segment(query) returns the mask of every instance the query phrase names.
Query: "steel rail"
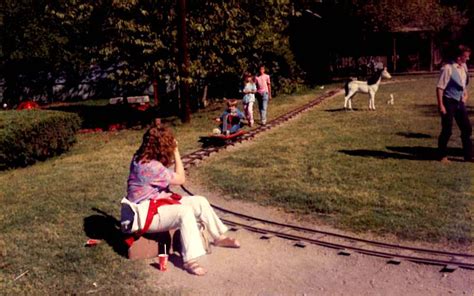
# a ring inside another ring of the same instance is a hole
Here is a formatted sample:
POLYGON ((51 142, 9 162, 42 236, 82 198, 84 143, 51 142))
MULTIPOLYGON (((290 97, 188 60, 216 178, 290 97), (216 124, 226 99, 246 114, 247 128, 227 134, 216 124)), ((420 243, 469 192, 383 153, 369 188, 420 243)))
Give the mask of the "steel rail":
POLYGON ((251 231, 262 233, 269 233, 279 237, 297 241, 305 241, 310 243, 335 249, 342 250, 349 250, 368 255, 392 259, 402 259, 413 262, 435 265, 446 266, 455 266, 466 269, 474 269, 474 263, 470 263, 454 260, 449 260, 437 259, 414 256, 393 253, 371 250, 346 244, 333 243, 320 240, 292 234, 290 234, 268 229, 256 227, 242 223, 237 222, 226 219, 220 219, 224 222, 229 225, 242 227, 251 231))
MULTIPOLYGON (((331 237, 339 238, 353 242, 357 242, 388 249, 407 251, 411 251, 415 252, 441 256, 446 256, 468 258, 474 258, 474 254, 464 253, 458 253, 422 248, 413 247, 370 240, 360 238, 336 233, 309 228, 288 224, 272 221, 251 216, 228 210, 224 208, 211 204, 211 206, 221 212, 239 217, 247 220, 256 221, 266 224, 282 227, 297 231, 301 231, 316 234, 322 234, 331 237)), ((251 225, 240 223, 226 219, 222 219, 230 224, 237 225, 261 233, 270 233, 282 237, 288 236, 298 240, 305 240, 317 244, 331 247, 332 246, 339 249, 351 249, 360 252, 365 249, 355 247, 348 245, 335 244, 326 242, 320 240, 316 240, 293 235, 264 228, 257 228, 251 225)), ((448 262, 453 265, 465 265, 474 268, 474 264, 468 264, 460 262, 446 261, 439 261, 445 264, 448 262)), ((402 258, 403 255, 389 254, 391 253, 376 252, 392 257, 402 258)), ((182 185, 181 187, 188 195, 195 195, 182 185)), ((371 252, 373 251, 366 250, 363 252, 371 252)), ((420 260, 423 258, 415 258, 420 260)))

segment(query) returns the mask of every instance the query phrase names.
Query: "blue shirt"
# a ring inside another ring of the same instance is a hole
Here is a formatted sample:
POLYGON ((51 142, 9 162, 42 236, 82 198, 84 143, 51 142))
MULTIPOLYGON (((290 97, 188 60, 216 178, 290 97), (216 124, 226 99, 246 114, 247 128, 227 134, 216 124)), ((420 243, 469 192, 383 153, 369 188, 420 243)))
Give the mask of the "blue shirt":
POLYGON ((469 82, 469 77, 466 65, 459 66, 459 68, 456 63, 452 63, 446 65, 443 67, 437 87, 444 90, 443 97, 454 99, 458 101, 462 99, 465 89, 465 88, 469 82), (460 71, 464 71, 462 78, 460 71))

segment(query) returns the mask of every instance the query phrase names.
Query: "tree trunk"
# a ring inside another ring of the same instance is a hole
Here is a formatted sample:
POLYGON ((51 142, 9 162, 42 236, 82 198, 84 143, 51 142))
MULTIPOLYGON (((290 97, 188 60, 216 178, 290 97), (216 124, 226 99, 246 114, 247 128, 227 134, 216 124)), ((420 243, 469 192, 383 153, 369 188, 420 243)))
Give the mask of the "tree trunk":
POLYGON ((156 76, 153 81, 153 86, 154 102, 154 107, 157 108, 159 103, 158 94, 158 82, 156 78, 156 76))
POLYGON ((432 72, 434 68, 433 69, 434 63, 434 42, 432 33, 430 33, 430 60, 429 71, 432 72))
POLYGON ((393 72, 396 72, 397 70, 397 61, 398 57, 397 54, 396 41, 396 37, 394 34, 393 39, 393 53, 392 57, 393 63, 393 72))
POLYGON ((179 43, 178 64, 180 76, 181 104, 180 116, 183 123, 188 123, 191 121, 191 117, 189 83, 189 68, 190 60, 189 62, 188 44, 186 28, 186 8, 187 0, 178 0, 178 41, 179 43))
POLYGON ((204 86, 203 95, 201 99, 201 103, 200 106, 202 108, 206 108, 208 104, 207 100, 207 96, 208 86, 207 84, 204 86))

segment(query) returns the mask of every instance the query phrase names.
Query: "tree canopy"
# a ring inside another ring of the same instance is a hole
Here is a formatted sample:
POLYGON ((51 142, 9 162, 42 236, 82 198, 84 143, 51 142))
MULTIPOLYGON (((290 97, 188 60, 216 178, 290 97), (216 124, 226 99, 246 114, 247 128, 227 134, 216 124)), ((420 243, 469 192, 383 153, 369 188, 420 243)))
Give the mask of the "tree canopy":
MULTIPOLYGON (((178 69, 178 17, 176 0, 155 1, 151 0, 95 0, 56 1, 50 0, 5 0, 0 3, 0 58, 1 75, 7 85, 3 100, 12 103, 36 95, 48 99, 53 95, 51 88, 59 77, 72 85, 79 83, 96 71, 101 73, 103 95, 128 95, 143 91, 155 79, 160 82, 160 92, 168 92, 165 86, 179 84, 181 79, 178 69)), ((361 29, 367 32, 396 31, 406 27, 425 29, 435 33, 460 31, 468 22, 462 11, 472 13, 472 6, 443 5, 437 0, 342 0, 338 1, 294 0, 266 0, 262 1, 240 0, 187 0, 188 8, 186 17, 190 63, 188 80, 194 101, 200 96, 205 87, 209 86, 210 94, 217 97, 238 95, 242 72, 249 71, 255 73, 259 64, 265 64, 272 78, 274 92, 291 92, 304 75, 302 69, 315 54, 321 55, 320 60, 328 60, 332 50, 337 50, 335 28, 343 29, 338 22, 344 17, 349 17, 354 23, 353 30, 361 29), (323 11, 323 18, 302 22, 307 8, 323 11), (314 51, 302 51, 301 47, 319 50, 309 45, 308 38, 314 38, 324 50, 314 51), (300 36, 299 43, 295 43, 295 35, 300 36)))
POLYGON ((454 6, 450 6, 442 5, 439 0, 355 0, 356 14, 363 20, 366 30, 371 31, 380 31, 393 32, 402 31, 407 28, 424 30, 435 32, 439 32, 445 29, 455 32, 460 30, 467 22, 467 18, 454 6))

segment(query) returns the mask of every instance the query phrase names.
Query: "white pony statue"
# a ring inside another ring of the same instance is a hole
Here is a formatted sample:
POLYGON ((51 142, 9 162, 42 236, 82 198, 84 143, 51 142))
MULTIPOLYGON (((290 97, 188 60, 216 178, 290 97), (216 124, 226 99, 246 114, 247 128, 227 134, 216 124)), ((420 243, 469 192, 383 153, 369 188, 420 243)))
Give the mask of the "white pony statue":
POLYGON ((357 92, 365 93, 369 93, 369 110, 375 110, 375 103, 374 105, 376 91, 377 92, 382 78, 390 79, 391 77, 386 67, 382 69, 378 69, 367 81, 360 81, 356 80, 348 81, 345 85, 345 96, 344 109, 352 110, 352 98, 357 92))

